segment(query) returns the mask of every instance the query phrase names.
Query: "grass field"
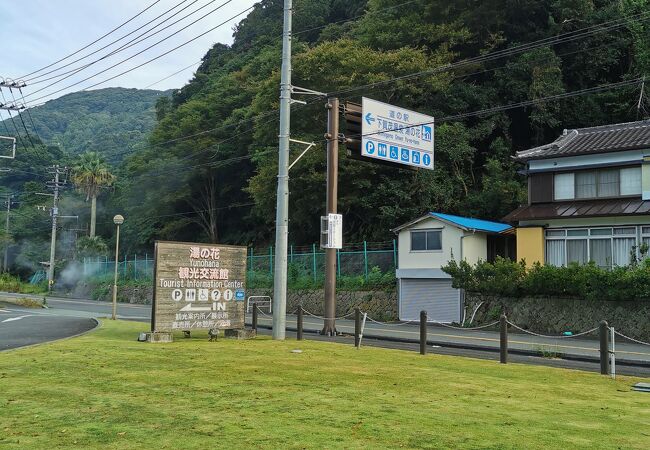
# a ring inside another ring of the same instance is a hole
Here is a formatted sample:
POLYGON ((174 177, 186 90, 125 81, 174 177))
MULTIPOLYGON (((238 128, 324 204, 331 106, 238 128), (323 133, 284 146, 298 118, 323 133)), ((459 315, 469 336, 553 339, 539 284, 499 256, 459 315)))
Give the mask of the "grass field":
POLYGON ((495 362, 372 348, 355 349, 351 346, 305 341, 278 342, 264 338, 248 341, 221 340, 210 343, 204 336, 156 345, 135 342, 137 332, 146 329, 145 323, 103 322, 102 328, 85 336, 21 350, 0 353, 0 449, 107 448, 149 449, 276 448, 520 448, 530 449, 577 448, 650 448, 650 395, 629 391, 635 379, 620 377, 617 381, 595 374, 542 367, 511 364, 503 366, 495 362), (298 347, 303 353, 290 352, 298 347))

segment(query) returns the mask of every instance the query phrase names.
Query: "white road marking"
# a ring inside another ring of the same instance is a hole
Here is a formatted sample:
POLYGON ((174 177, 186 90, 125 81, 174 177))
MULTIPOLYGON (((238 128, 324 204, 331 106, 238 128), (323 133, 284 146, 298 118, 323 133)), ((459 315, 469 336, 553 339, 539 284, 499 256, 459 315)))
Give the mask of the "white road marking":
POLYGON ((14 321, 20 320, 27 317, 30 317, 30 315, 23 315, 25 316, 21 316, 9 318, 2 321, 1 323, 9 322, 14 321))

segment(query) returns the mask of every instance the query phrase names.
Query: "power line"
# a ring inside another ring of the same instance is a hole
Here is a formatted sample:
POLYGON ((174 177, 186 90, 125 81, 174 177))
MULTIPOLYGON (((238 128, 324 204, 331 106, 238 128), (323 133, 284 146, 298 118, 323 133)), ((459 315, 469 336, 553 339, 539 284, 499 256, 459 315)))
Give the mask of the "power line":
MULTIPOLYGON (((75 70, 76 69, 38 81, 33 81, 44 77, 48 75, 70 66, 91 56, 98 53, 103 50, 120 41, 145 27, 189 0, 183 0, 171 8, 170 8, 144 24, 117 39, 114 40, 100 48, 89 53, 73 61, 67 63, 61 66, 39 75, 24 80, 30 84, 35 84, 59 77, 75 70)), ((122 50, 126 44, 122 46, 105 56, 82 67, 85 68, 106 57, 122 50)), ((136 37, 134 40, 149 32, 174 16, 173 15, 136 37)), ((177 14, 198 1, 199 0, 195 0, 190 4, 176 13, 177 14)), ((134 42, 131 39, 127 44, 134 42)))
MULTIPOLYGON (((471 117, 486 115, 513 109, 534 105, 540 103, 596 93, 628 86, 635 85, 641 82, 643 78, 638 78, 579 90, 530 100, 470 112, 447 116, 431 121, 414 124, 391 130, 394 131, 399 131, 423 125, 430 125, 436 122, 445 122, 459 120, 471 117)), ((354 138, 366 137, 384 133, 385 131, 381 130, 370 133, 362 134, 355 134, 345 137, 354 138)))
MULTIPOLYGON (((181 48, 190 43, 219 28, 248 11, 254 8, 254 5, 240 12, 218 25, 171 49, 134 67, 82 89, 87 90, 112 80, 118 77, 137 69, 181 48)), ((226 2, 219 7, 170 35, 135 54, 115 64, 84 79, 69 85, 65 87, 32 100, 32 102, 51 96, 82 83, 119 65, 148 50, 158 44, 179 33, 226 4, 226 2)), ((25 96, 26 98, 44 89, 43 88, 25 96)), ((233 0, 228 0, 228 2, 233 0)))
MULTIPOLYGON (((26 133, 28 139, 33 149, 34 147, 35 149, 34 143, 28 131, 23 118, 20 112, 18 112, 18 116, 21 122, 26 133)), ((17 101, 13 92, 13 89, 9 88, 9 90, 11 94, 14 101, 14 104, 17 104, 17 101)))
POLYGON ((100 41, 111 34, 129 23, 160 2, 160 0, 156 0, 150 5, 129 19, 110 31, 85 46, 74 52, 50 64, 30 73, 23 75, 18 78, 24 78, 34 74, 42 71, 79 53, 89 47, 100 41))
POLYGON ((198 61, 191 64, 177 71, 166 77, 148 85, 143 88, 143 89, 147 89, 168 79, 190 68, 194 66, 202 63, 202 61, 198 61))
POLYGON ((646 12, 588 27, 570 32, 557 35, 520 45, 474 57, 426 70, 403 75, 389 79, 328 93, 331 96, 336 96, 364 89, 377 87, 396 82, 408 80, 426 75, 431 75, 441 73, 456 68, 503 58, 550 45, 556 45, 569 42, 605 32, 626 25, 629 20, 647 20, 650 16, 650 12, 646 12))

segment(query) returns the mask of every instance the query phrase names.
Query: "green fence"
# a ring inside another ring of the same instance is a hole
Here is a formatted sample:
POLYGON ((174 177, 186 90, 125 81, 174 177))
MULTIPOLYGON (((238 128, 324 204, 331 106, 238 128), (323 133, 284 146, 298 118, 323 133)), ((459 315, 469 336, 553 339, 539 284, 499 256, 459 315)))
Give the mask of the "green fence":
MULTIPOLYGON (((397 253, 395 240, 386 242, 365 242, 348 244, 342 249, 336 251, 338 277, 362 276, 366 279, 375 266, 383 273, 396 269, 397 253)), ((290 271, 296 276, 310 276, 315 281, 324 278, 325 266, 325 251, 316 244, 309 246, 289 246, 288 261, 290 271)), ((120 277, 134 279, 151 279, 153 275, 153 259, 149 254, 143 256, 133 255, 129 258, 126 254, 117 264, 120 277)), ((275 257, 274 246, 263 249, 255 249, 251 247, 248 251, 247 263, 248 271, 260 275, 273 275, 275 257)), ((108 276, 114 273, 115 262, 103 257, 101 258, 85 258, 83 262, 83 273, 85 278, 92 278, 108 276)))

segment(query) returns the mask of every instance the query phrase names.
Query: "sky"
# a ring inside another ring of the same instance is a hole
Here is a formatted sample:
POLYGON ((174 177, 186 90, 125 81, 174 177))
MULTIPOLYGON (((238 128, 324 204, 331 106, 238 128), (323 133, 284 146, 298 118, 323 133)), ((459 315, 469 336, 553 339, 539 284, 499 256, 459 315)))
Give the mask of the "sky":
POLYGON ((253 5, 257 0, 160 0, 105 0, 22 0, 18 3, 2 0, 0 4, 0 15, 2 22, 0 29, 0 42, 4 42, 0 66, 0 77, 25 80, 27 85, 23 90, 27 105, 35 105, 66 94, 77 91, 138 65, 183 43, 226 21, 224 25, 173 52, 142 67, 98 86, 92 89, 111 87, 146 88, 163 90, 180 87, 190 80, 202 57, 217 42, 231 45, 234 26, 248 14, 247 12, 232 20, 227 20, 253 5), (161 43, 106 72, 70 88, 66 87, 109 67, 135 54, 186 26, 225 3, 226 5, 161 43), (151 37, 90 66, 65 79, 44 80, 88 64, 137 38, 136 42, 147 37, 151 37), (131 18, 152 4, 152 7, 127 24, 86 49, 65 60, 31 76, 25 76, 77 51, 131 18), (127 36, 103 50, 51 74, 46 73, 87 55, 135 30, 160 14, 164 14, 142 29, 127 36), (189 14, 187 18, 152 36, 156 32, 189 14), (161 25, 141 37, 137 37, 157 24, 161 25), (34 92, 54 82, 61 81, 39 92, 34 92), (178 70, 180 72, 163 81, 178 70), (67 88, 57 94, 53 92, 67 88))

